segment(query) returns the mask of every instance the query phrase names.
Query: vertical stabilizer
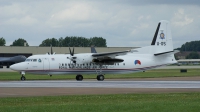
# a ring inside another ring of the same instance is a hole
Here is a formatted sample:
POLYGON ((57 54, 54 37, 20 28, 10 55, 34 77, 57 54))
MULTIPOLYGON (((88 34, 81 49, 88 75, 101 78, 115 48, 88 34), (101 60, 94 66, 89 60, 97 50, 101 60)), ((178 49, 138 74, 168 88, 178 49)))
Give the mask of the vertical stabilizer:
POLYGON ((155 54, 159 54, 171 52, 173 51, 173 46, 171 33, 170 24, 169 22, 165 20, 161 20, 158 24, 154 37, 152 41, 151 46, 154 46, 154 50, 153 50, 155 54))

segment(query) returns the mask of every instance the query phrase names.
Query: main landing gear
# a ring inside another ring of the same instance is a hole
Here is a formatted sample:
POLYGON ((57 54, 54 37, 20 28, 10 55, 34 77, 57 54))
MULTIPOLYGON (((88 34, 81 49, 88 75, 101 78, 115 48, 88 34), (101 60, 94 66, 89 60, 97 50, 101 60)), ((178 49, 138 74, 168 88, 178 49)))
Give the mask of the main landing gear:
POLYGON ((83 76, 79 74, 76 76, 76 80, 78 81, 82 81, 83 80, 83 76))
POLYGON ((97 75, 97 80, 99 81, 103 81, 104 79, 104 75, 97 75))
MULTIPOLYGON (((82 81, 83 80, 83 76, 80 74, 79 73, 76 77, 77 82, 78 81, 82 81)), ((104 79, 104 75, 97 75, 97 77, 96 77, 98 81, 103 81, 104 79)))
POLYGON ((95 68, 97 75, 97 80, 99 81, 103 81, 104 79, 104 75, 102 73, 102 65, 99 65, 99 71, 96 69, 95 68))

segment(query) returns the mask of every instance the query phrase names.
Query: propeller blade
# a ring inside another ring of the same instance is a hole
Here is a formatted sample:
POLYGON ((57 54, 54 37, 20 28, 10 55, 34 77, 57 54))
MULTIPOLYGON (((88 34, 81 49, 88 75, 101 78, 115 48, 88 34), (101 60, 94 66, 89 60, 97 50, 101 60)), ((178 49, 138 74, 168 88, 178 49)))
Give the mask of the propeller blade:
POLYGON ((72 57, 74 54, 74 48, 73 46, 72 57))
POLYGON ((70 48, 69 46, 70 55, 72 55, 72 53, 70 48))
POLYGON ((51 47, 51 56, 53 53, 52 44, 51 47))

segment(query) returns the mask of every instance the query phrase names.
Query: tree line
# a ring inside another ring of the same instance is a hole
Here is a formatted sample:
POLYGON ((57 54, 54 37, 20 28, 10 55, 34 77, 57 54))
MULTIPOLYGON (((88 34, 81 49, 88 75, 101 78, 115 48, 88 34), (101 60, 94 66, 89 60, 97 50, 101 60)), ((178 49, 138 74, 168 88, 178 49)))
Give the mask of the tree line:
MULTIPOLYGON (((25 42, 26 44, 26 46, 29 46, 27 42, 26 42, 27 41, 21 38, 20 38, 16 40, 9 46, 24 46, 25 42)), ((6 45, 6 41, 2 36, 0 39, 0 46, 5 46, 6 45)))
POLYGON ((200 55, 196 52, 191 52, 190 54, 186 56, 186 59, 200 59, 200 55))
POLYGON ((200 59, 200 56, 198 52, 200 52, 200 41, 190 41, 192 42, 187 42, 184 44, 179 48, 177 49, 181 51, 179 52, 192 52, 190 54, 186 56, 186 59, 200 59))
MULTIPOLYGON (((50 38, 43 40, 41 44, 38 46, 45 46, 62 47, 89 47, 93 45, 97 47, 107 47, 106 39, 105 39, 101 37, 93 37, 89 38, 73 36, 70 37, 68 36, 64 38, 62 37, 61 37, 58 39, 54 38, 50 38)), ((29 46, 28 42, 24 39, 20 38, 16 40, 9 46, 24 46, 25 43, 27 47, 28 46, 29 46)), ((6 42, 4 38, 2 36, 0 39, 0 46, 5 46, 6 44, 6 42)))
POLYGON ((95 45, 97 47, 107 47, 106 43, 106 39, 105 39, 101 37, 94 37, 90 38, 80 37, 72 36, 74 37, 68 37, 68 36, 64 38, 62 37, 61 37, 58 39, 54 38, 50 38, 49 40, 49 38, 43 41, 42 42, 39 46, 49 46, 51 45, 57 47, 89 47, 93 45, 95 45))
POLYGON ((181 52, 182 51, 194 51, 195 52, 200 51, 200 41, 190 41, 192 42, 187 42, 180 47, 182 48, 179 48, 181 52))

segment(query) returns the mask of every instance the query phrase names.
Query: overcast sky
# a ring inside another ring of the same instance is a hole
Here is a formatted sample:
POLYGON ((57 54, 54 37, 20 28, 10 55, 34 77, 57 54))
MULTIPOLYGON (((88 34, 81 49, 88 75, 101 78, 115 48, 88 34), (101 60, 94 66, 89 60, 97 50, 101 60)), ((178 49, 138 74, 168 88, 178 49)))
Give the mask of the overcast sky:
POLYGON ((6 40, 6 45, 10 45, 15 39, 21 38, 26 39, 30 46, 38 46, 44 40, 51 37, 57 38, 69 36, 82 36, 88 38, 96 36, 106 38, 108 47, 141 47, 150 45, 158 23, 161 20, 167 20, 171 22, 171 28, 175 48, 179 47, 187 41, 191 41, 200 40, 200 0, 152 0, 28 0, 0 0, 0 37, 4 37, 6 40))

